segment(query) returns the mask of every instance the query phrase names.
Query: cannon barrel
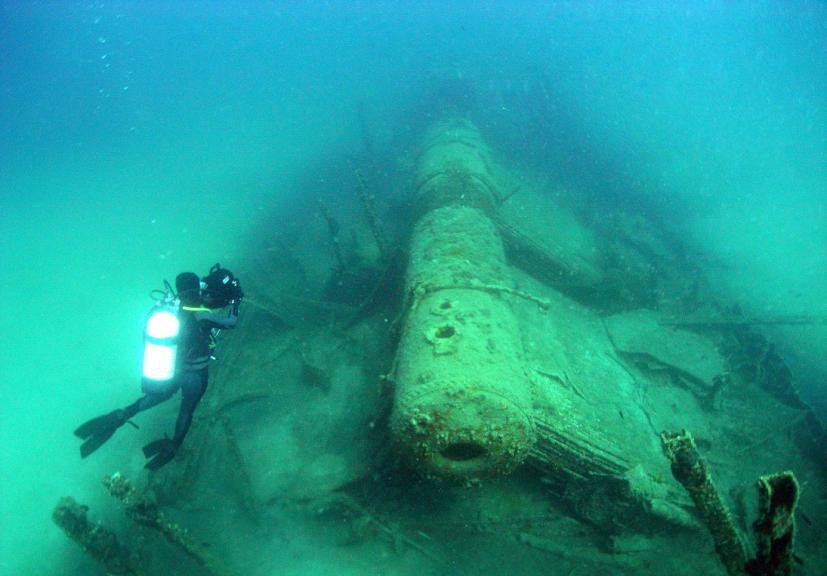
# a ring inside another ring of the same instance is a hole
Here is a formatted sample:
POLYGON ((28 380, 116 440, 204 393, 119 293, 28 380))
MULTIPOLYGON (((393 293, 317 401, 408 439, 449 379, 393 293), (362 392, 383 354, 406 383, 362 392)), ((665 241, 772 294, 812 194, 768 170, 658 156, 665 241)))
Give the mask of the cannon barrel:
POLYGON ((495 164, 478 130, 467 120, 450 120, 436 123, 426 135, 417 162, 416 217, 406 274, 406 308, 394 370, 396 393, 391 428, 396 441, 422 471, 430 475, 460 479, 508 472, 524 460, 535 441, 535 427, 531 412, 531 382, 524 370, 522 346, 516 321, 506 295, 513 290, 501 237, 493 217, 497 202, 495 164))

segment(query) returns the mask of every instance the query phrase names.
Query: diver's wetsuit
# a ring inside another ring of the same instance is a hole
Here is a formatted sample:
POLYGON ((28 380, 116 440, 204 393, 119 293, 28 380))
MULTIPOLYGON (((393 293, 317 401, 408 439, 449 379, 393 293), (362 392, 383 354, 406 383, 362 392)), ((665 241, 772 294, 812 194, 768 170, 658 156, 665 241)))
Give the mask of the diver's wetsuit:
POLYGON ((148 394, 138 400, 124 409, 124 418, 128 419, 167 400, 180 388, 182 393, 182 400, 172 440, 176 445, 180 445, 189 430, 195 410, 207 388, 208 380, 208 365, 211 358, 210 344, 211 340, 210 333, 211 329, 230 329, 235 327, 238 320, 236 308, 230 316, 216 314, 208 308, 182 306, 180 314, 182 321, 182 328, 178 348, 178 358, 174 382, 167 392, 159 394, 148 394))
POLYGON ((177 294, 182 304, 177 314, 180 320, 180 331, 178 337, 175 378, 164 384, 163 393, 147 394, 124 409, 117 409, 84 422, 74 431, 74 435, 83 441, 80 447, 81 458, 86 458, 110 439, 116 431, 138 413, 169 399, 179 388, 183 393, 173 439, 165 437, 155 440, 144 446, 142 450, 148 461, 144 467, 154 471, 171 461, 190 428, 195 410, 207 388, 208 380, 208 365, 211 358, 211 329, 234 328, 238 321, 238 311, 243 294, 239 283, 231 274, 217 265, 211 269, 211 277, 219 274, 220 287, 214 292, 207 291, 202 294, 202 282, 194 272, 182 272, 176 277, 175 284, 177 294), (216 304, 226 303, 228 294, 233 298, 231 315, 227 316, 204 306, 204 302, 216 304))

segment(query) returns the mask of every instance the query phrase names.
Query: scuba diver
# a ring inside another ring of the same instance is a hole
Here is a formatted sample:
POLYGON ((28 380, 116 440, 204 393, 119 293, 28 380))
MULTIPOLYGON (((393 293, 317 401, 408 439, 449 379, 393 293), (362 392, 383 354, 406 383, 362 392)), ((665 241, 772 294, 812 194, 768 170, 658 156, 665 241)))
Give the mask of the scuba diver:
POLYGON ((180 388, 182 397, 173 437, 155 440, 143 447, 144 456, 149 459, 144 468, 157 470, 171 460, 182 443, 191 425, 194 413, 207 388, 208 380, 208 368, 217 334, 221 329, 232 329, 237 325, 239 308, 243 295, 239 282, 229 271, 216 264, 202 281, 194 272, 183 272, 175 278, 175 293, 165 280, 166 291, 159 290, 158 304, 151 311, 146 323, 142 386, 144 396, 128 406, 89 420, 73 432, 84 441, 80 448, 81 457, 85 458, 102 446, 116 431, 138 413, 153 407, 167 400, 180 388), (216 312, 224 307, 230 307, 229 316, 216 312))

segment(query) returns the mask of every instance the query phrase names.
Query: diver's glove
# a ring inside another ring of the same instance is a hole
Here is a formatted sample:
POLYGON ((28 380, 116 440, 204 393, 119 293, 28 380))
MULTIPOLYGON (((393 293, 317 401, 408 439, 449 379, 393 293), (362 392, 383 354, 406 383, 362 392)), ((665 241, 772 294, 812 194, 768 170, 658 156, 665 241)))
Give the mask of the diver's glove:
POLYGON ((165 437, 151 442, 143 447, 144 456, 150 460, 145 464, 145 468, 151 470, 157 470, 172 460, 176 453, 180 443, 165 437))

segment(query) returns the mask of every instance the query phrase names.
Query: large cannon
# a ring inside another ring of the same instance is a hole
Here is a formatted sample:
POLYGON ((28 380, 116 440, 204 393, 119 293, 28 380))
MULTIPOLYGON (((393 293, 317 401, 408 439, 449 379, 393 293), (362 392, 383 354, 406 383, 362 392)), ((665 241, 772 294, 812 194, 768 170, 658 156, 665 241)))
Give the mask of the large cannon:
POLYGON ((544 310, 550 303, 515 289, 506 257, 497 210, 500 199, 499 188, 508 175, 496 164, 479 131, 466 119, 450 119, 434 124, 423 140, 416 167, 415 223, 407 271, 404 321, 393 374, 397 390, 391 427, 398 444, 424 473, 457 479, 507 473, 530 457, 535 464, 578 477, 619 475, 629 467, 600 428, 599 418, 574 406, 569 389, 537 385, 523 349, 520 331, 511 304, 514 299, 530 300, 544 310))
POLYGON ((583 334, 582 329, 603 331, 595 317, 571 316, 571 304, 561 296, 549 300, 527 294, 515 286, 504 245, 514 234, 499 218, 500 189, 509 176, 495 162, 479 131, 466 119, 452 119, 436 123, 425 136, 416 164, 415 224, 410 246, 402 327, 392 376, 397 390, 390 427, 398 447, 425 475, 463 481, 504 474, 526 461, 557 482, 577 510, 601 523, 618 513, 629 516, 654 514, 683 524, 692 522, 670 500, 676 486, 663 480, 665 464, 644 415, 616 409, 611 400, 621 401, 629 392, 629 375, 621 369, 606 335, 583 334), (524 350, 524 331, 539 323, 564 334, 571 328, 571 339, 561 342, 561 351, 524 350), (541 309, 543 318, 517 319, 515 301, 541 309), (543 371, 536 370, 535 362, 543 362, 543 371))
POLYGON ((416 202, 417 220, 414 229, 406 278, 406 310, 394 373, 397 390, 392 426, 395 437, 425 471, 442 476, 464 477, 509 471, 524 460, 535 441, 530 378, 526 375, 517 324, 505 295, 514 289, 509 281, 504 249, 494 216, 498 198, 489 151, 476 128, 467 121, 451 121, 435 124, 426 138, 418 160, 416 202))

